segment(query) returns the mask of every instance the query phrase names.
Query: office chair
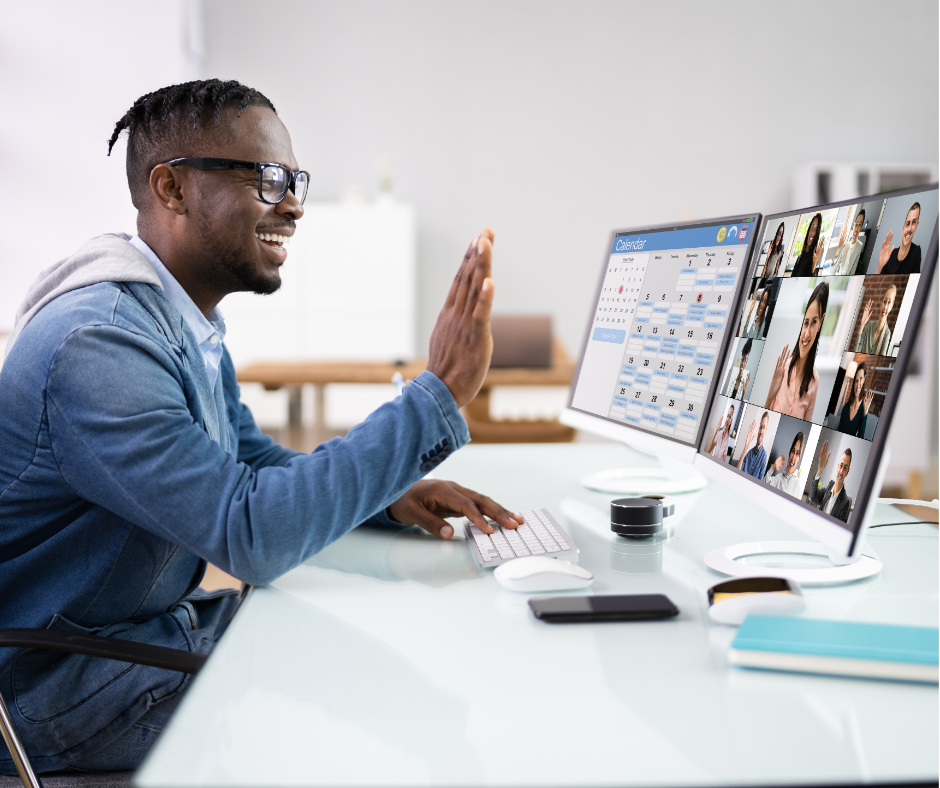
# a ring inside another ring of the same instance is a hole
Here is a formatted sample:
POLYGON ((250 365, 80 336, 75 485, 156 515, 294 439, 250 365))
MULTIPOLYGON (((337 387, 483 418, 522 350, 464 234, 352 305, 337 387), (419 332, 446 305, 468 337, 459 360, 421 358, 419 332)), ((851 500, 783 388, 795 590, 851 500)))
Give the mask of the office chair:
MULTIPOLYGON (((207 658, 204 654, 110 638, 37 629, 11 629, 0 629, 0 647, 40 649, 76 653, 178 671, 191 674, 197 673, 207 658)), ((16 766, 20 778, 0 775, 0 788, 11 788, 21 782, 24 788, 43 788, 43 784, 35 774, 26 752, 14 728, 4 700, 0 695, 0 732, 16 766)), ((132 772, 59 772, 46 774, 46 788, 106 788, 129 785, 132 772)))

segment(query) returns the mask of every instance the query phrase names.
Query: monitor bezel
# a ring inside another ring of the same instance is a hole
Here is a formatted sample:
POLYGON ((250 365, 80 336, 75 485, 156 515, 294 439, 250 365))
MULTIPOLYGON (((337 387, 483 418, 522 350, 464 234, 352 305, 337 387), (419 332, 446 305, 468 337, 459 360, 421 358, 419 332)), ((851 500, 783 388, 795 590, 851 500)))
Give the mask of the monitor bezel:
MULTIPOLYGON (((626 442, 642 451, 676 458, 692 462, 700 446, 707 418, 701 419, 695 441, 690 443, 577 408, 572 405, 593 326, 594 307, 589 312, 587 325, 569 391, 568 403, 561 419, 563 423, 626 442), (615 432, 621 429, 627 430, 625 437, 615 437, 615 432), (596 420, 596 426, 587 420, 596 420)), ((671 231, 738 223, 753 216, 755 228, 746 247, 742 272, 749 272, 756 245, 756 239, 763 231, 761 212, 755 211, 685 222, 674 222, 611 230, 609 235, 598 280, 591 303, 596 306, 602 289, 615 238, 621 235, 671 231)), ((730 325, 716 356, 719 365, 715 376, 722 374, 727 350, 734 338, 734 329, 730 325)), ((748 280, 743 274, 737 282, 730 313, 736 315, 748 280)), ((720 386, 720 380, 716 379, 704 403, 703 414, 710 413, 714 397, 720 386)))
MULTIPOLYGON (((761 483, 727 463, 722 463, 703 451, 699 445, 694 466, 704 474, 724 484, 766 509, 764 498, 771 494, 774 512, 802 532, 816 539, 829 548, 835 548, 848 558, 856 558, 870 517, 870 504, 879 497, 880 488, 872 496, 872 491, 884 474, 883 458, 887 447, 887 438, 931 287, 937 263, 940 222, 939 216, 921 263, 921 279, 908 318, 908 332, 895 359, 895 370, 902 373, 893 375, 887 391, 854 506, 851 526, 827 515, 781 491, 761 483)), ((776 213, 764 216, 759 232, 762 240, 768 226, 781 219, 820 210, 826 210, 881 199, 885 200, 938 189, 938 183, 933 183, 776 213)), ((759 250, 750 260, 748 271, 755 270, 759 260, 759 250)))

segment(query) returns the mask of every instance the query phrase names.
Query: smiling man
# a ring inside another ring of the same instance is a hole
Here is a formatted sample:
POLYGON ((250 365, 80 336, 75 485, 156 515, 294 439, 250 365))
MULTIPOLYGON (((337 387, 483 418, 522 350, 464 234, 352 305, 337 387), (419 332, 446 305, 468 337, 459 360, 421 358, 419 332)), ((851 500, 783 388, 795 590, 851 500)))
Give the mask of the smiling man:
POLYGON ((876 274, 907 274, 920 273, 921 257, 921 250, 918 245, 912 243, 913 237, 918 228, 921 210, 920 202, 915 202, 907 212, 904 223, 901 229, 901 242, 899 248, 893 245, 893 230, 889 230, 881 247, 876 270, 876 274))
MULTIPOLYGON (((201 593, 198 588, 208 560, 251 585, 269 583, 360 523, 415 524, 446 540, 454 533, 443 517, 464 514, 489 533, 484 514, 513 529, 521 520, 488 498, 449 482, 420 480, 470 437, 459 409, 476 395, 488 367, 492 348, 489 320, 494 291, 490 275, 493 234, 487 229, 473 239, 462 261, 430 340, 428 369, 349 434, 305 455, 285 449, 261 434, 239 394, 218 303, 230 292, 274 293, 288 258, 287 245, 302 218, 307 179, 294 157, 289 135, 267 97, 235 82, 206 81, 174 86, 141 97, 118 123, 110 142, 127 132, 127 178, 138 217, 137 236, 99 236, 39 276, 20 309, 0 378, 0 627, 36 627, 125 639, 205 653, 210 652, 236 607, 235 592, 201 593)), ((165 723, 190 679, 177 672, 71 654, 1 649, 0 687, 37 770, 71 769, 134 769, 165 723)), ((0 743, 0 773, 13 773, 13 761, 0 743)))
POLYGON ((829 444, 828 440, 824 440, 820 453, 818 468, 814 480, 809 487, 810 500, 812 504, 822 511, 846 523, 853 507, 853 500, 844 487, 844 482, 850 471, 852 458, 852 450, 846 447, 837 464, 835 478, 829 481, 828 485, 823 489, 820 485, 820 479, 822 474, 829 462, 831 454, 828 448, 829 444))

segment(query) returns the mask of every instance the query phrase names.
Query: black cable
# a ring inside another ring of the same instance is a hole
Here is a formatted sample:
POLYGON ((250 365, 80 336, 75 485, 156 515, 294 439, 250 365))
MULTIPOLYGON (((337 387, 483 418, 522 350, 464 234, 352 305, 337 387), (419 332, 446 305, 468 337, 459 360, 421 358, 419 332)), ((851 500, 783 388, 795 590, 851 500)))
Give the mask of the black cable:
POLYGON ((869 526, 869 530, 875 528, 891 526, 904 525, 913 525, 922 524, 933 525, 937 526, 939 524, 936 522, 920 521, 905 521, 903 522, 885 523, 873 525, 869 526))

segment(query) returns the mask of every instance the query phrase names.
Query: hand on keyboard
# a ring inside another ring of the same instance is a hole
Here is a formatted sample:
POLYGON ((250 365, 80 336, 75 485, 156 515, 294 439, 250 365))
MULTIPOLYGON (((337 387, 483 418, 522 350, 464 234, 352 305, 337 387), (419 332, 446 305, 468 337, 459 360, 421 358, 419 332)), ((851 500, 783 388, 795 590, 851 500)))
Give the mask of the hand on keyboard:
POLYGON ((524 521, 522 516, 513 514, 490 498, 453 482, 436 480, 423 480, 416 483, 400 498, 389 507, 391 515, 402 524, 417 525, 442 539, 450 539, 453 535, 453 527, 442 518, 466 516, 482 533, 493 533, 493 528, 487 521, 487 517, 506 530, 515 529, 524 521))
POLYGON ((504 561, 519 557, 534 555, 546 555, 552 557, 575 555, 579 550, 545 508, 522 512, 526 522, 515 529, 507 529, 494 522, 488 524, 496 527, 491 531, 485 532, 473 523, 467 525, 467 533, 473 540, 479 554, 480 563, 485 566, 494 566, 504 561))

